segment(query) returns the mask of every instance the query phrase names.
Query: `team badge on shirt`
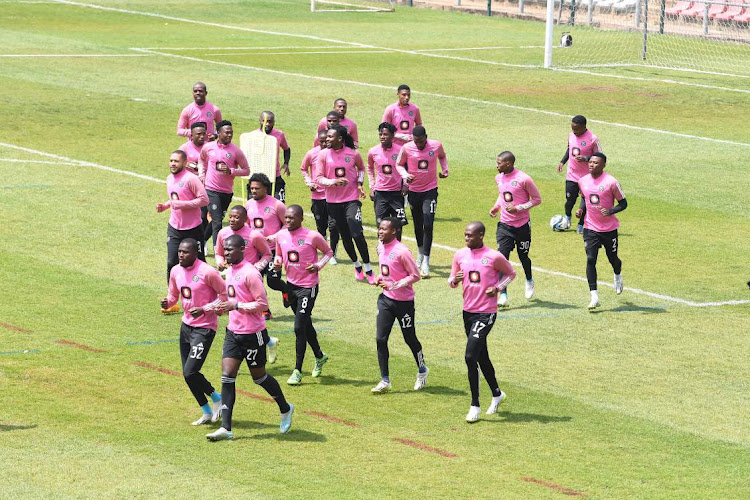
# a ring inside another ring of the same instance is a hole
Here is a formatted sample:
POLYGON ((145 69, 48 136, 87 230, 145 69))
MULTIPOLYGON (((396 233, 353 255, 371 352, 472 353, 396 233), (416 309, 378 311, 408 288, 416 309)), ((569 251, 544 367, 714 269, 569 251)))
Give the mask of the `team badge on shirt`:
POLYGON ((349 163, 351 161, 351 157, 350 156, 346 156, 344 160, 345 160, 346 163, 349 163))
POLYGON ((299 258, 299 253, 296 251, 289 251, 287 255, 288 261, 288 262, 292 263, 296 263, 299 262, 300 256, 299 258))
POLYGON ((269 214, 271 212, 271 208, 269 207, 265 207, 264 209, 264 213, 269 214))
POLYGON ((383 174, 389 175, 392 174, 392 166, 390 165, 383 165, 382 168, 383 174))
POLYGON ((503 195, 504 201, 508 202, 512 202, 513 200, 513 194, 510 192, 507 191, 503 193, 503 195))
POLYGON ((188 300, 192 298, 192 291, 190 287, 185 286, 181 288, 181 296, 186 299, 188 299, 188 300))
POLYGON ((180 188, 184 187, 184 181, 180 181, 178 184, 178 185, 180 188))
POLYGON ((581 141, 581 145, 585 147, 587 145, 586 141, 581 141))
POLYGON ((605 188, 603 185, 600 185, 598 188, 598 189, 600 192, 604 192, 605 188))
POLYGON ((207 111, 206 114, 206 116, 207 118, 211 118, 213 115, 211 111, 207 111))
POLYGON ((421 170, 427 170, 428 168, 428 161, 426 160, 419 160, 418 163, 418 169, 421 170))
POLYGON ((513 187, 517 187, 518 185, 518 181, 515 180, 511 182, 511 186, 513 187))
POLYGON ((253 219, 253 226, 258 229, 260 229, 264 228, 264 219, 259 217, 253 219))
POLYGON ((391 157, 391 159, 395 161, 396 160, 397 160, 398 155, 396 154, 392 154, 391 157))
POLYGON ((481 263, 484 265, 488 265, 489 263, 489 259, 487 257, 483 257, 481 260, 481 263))
POLYGON ((339 178, 344 177, 345 177, 345 168, 341 167, 336 167, 334 171, 335 177, 339 178))
POLYGON ((388 256, 389 260, 393 260, 397 257, 396 256, 395 252, 390 252, 388 256))
POLYGON ((380 268, 382 276, 387 277, 390 275, 390 270, 389 266, 385 264, 381 264, 380 268))
POLYGON ((194 282, 198 282, 200 278, 199 277, 198 275, 194 275, 192 278, 193 283, 194 282))
POLYGON ((413 117, 414 116, 414 112, 410 110, 408 114, 409 114, 410 117, 413 117))
POLYGON ((481 281, 481 277, 480 272, 476 271, 470 271, 468 276, 471 283, 478 283, 481 281))
POLYGON ((305 244, 305 240, 301 238, 297 240, 297 245, 299 246, 303 246, 305 244))
POLYGON ((231 159, 232 156, 231 153, 227 152, 225 155, 225 156, 227 159, 231 159))
POLYGON ((430 150, 432 151, 429 151, 429 155, 430 157, 434 156, 434 150, 430 150))

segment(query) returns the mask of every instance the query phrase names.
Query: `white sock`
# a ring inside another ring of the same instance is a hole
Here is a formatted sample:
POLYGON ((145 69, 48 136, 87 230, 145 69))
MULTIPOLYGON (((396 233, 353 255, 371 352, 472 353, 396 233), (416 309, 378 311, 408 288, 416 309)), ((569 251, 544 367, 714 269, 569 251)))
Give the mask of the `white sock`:
POLYGON ((423 265, 425 265, 429 266, 430 255, 426 255, 424 256, 423 257, 423 265))
POLYGON ((619 280, 623 279, 621 277, 621 274, 615 274, 614 277, 615 275, 615 279, 619 280))
POLYGON ((364 264, 364 268, 365 272, 371 272, 372 270, 371 265, 369 262, 364 264))
POLYGON ((598 291, 596 290, 591 290, 591 296, 592 300, 598 300, 598 291))
POLYGON ((354 262, 354 267, 357 268, 362 267, 362 265, 359 260, 358 260, 354 262))

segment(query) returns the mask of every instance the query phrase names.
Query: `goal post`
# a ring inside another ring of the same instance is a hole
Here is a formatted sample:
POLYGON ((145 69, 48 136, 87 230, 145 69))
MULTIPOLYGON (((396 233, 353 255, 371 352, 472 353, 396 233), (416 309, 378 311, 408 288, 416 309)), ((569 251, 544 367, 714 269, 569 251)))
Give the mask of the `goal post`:
POLYGON ((394 0, 311 0, 311 12, 360 12, 364 13, 371 12, 393 12, 395 8, 394 0))

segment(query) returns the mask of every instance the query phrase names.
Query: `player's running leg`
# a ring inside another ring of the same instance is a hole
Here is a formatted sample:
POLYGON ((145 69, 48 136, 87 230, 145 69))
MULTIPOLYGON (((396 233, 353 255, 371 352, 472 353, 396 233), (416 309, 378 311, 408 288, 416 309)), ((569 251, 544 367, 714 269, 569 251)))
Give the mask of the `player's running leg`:
POLYGON ((430 191, 422 202, 423 243, 423 261, 420 268, 420 273, 423 278, 429 277, 429 267, 431 250, 433 239, 433 230, 437 204, 437 189, 430 191))
POLYGON ((397 303, 396 314, 396 319, 399 323, 404 340, 409 347, 413 355, 418 371, 414 387, 414 390, 420 390, 425 387, 429 370, 424 361, 424 356, 422 346, 416 335, 415 320, 415 312, 414 301, 392 301, 397 303))
POLYGON ((221 397, 210 383, 200 371, 207 356, 215 336, 215 332, 209 329, 191 327, 183 323, 180 332, 180 350, 184 379, 190 390, 203 412, 202 416, 192 424, 199 425, 218 420, 221 406, 221 397), (211 397, 213 404, 213 408, 208 401, 207 396, 211 397))
POLYGON ((622 267, 622 263, 618 255, 618 233, 616 229, 614 231, 607 233, 603 240, 603 245, 608 259, 612 266, 614 273, 614 285, 616 294, 621 294, 623 290, 623 283, 621 273, 622 267))
POLYGON ((381 381, 370 391, 374 393, 383 393, 388 392, 391 388, 391 384, 389 376, 389 355, 388 342, 393 323, 396 318, 391 306, 392 301, 380 293, 377 304, 378 310, 376 318, 376 341, 378 362, 381 375, 381 381))
POLYGON ((587 259, 586 274, 589 287, 591 294, 591 299, 588 307, 590 311, 600 306, 597 287, 597 274, 596 265, 601 244, 598 234, 594 231, 588 229, 584 229, 584 242, 587 259))

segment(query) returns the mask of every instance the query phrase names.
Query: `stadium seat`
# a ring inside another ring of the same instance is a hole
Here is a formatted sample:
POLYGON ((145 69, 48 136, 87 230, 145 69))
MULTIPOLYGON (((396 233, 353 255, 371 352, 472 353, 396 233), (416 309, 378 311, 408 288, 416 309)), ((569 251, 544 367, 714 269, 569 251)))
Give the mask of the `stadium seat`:
POLYGON ((743 12, 739 14, 734 16, 732 20, 737 23, 746 24, 750 23, 750 8, 746 8, 743 12))
POLYGON ((727 10, 727 6, 723 3, 721 4, 712 4, 709 9, 708 14, 709 19, 714 19, 716 16, 721 14, 727 10))
POLYGON ((729 6, 724 12, 715 16, 714 19, 717 21, 725 21, 723 22, 735 20, 733 19, 747 11, 745 8, 738 6, 729 6))
POLYGON ((689 9, 693 6, 693 1, 678 1, 674 6, 670 8, 665 10, 665 15, 676 16, 685 11, 689 9))
POLYGON ((680 13, 680 16, 684 18, 703 18, 706 4, 702 2, 695 2, 692 7, 680 13))
POLYGON ((619 12, 630 12, 635 11, 635 7, 639 0, 622 0, 617 3, 613 4, 611 7, 614 11, 619 12))

